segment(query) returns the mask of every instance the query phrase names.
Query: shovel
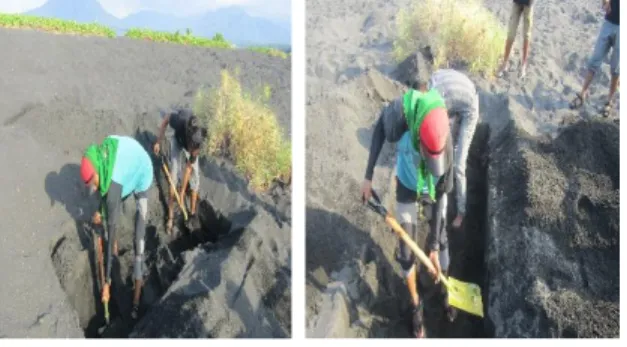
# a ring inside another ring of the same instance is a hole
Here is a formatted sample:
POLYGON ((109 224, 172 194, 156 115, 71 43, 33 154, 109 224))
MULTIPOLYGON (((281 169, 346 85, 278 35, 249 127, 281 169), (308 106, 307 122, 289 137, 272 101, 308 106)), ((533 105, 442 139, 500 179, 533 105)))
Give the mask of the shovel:
POLYGON ((164 158, 162 154, 160 157, 162 162, 162 166, 171 189, 174 191, 174 194, 180 209, 182 210, 184 217, 184 221, 188 222, 187 221, 188 218, 185 206, 181 200, 181 199, 176 188, 173 183, 167 166, 165 158, 164 158))
MULTIPOLYGON (((449 305, 469 313, 484 318, 482 297, 480 287, 476 284, 461 281, 451 277, 446 278, 441 272, 438 277, 446 287, 448 291, 448 301, 449 305)), ((368 202, 368 206, 374 211, 385 218, 386 223, 392 228, 399 238, 405 242, 419 259, 429 270, 434 271, 434 266, 427 256, 407 234, 394 218, 381 203, 380 199, 373 189, 372 197, 368 202)))
POLYGON ((93 225, 89 228, 91 231, 94 249, 94 257, 96 269, 96 280, 98 291, 102 294, 101 299, 104 309, 105 324, 98 328, 98 334, 101 336, 110 325, 109 304, 110 295, 109 292, 110 283, 105 280, 104 252, 105 244, 104 240, 106 231, 104 229, 104 225, 93 225))

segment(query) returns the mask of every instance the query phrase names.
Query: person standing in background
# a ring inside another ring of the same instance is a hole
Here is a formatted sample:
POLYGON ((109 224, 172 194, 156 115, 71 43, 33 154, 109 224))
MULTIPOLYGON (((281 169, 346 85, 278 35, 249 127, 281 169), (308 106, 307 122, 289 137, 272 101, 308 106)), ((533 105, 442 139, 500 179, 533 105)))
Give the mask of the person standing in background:
POLYGON ((571 102, 570 109, 576 109, 583 105, 587 97, 588 89, 593 78, 612 47, 612 52, 610 58, 610 67, 611 77, 608 98, 601 112, 604 117, 608 117, 613 107, 613 99, 619 83, 619 78, 620 58, 619 54, 620 40, 620 31, 619 22, 620 18, 619 5, 619 0, 602 0, 602 7, 605 12, 605 19, 600 29, 595 47, 587 65, 588 71, 581 90, 571 102))
POLYGON ((526 75, 526 70, 530 44, 532 29, 533 8, 536 0, 513 0, 512 8, 508 28, 508 34, 505 47, 505 52, 503 61, 497 73, 498 78, 503 76, 508 64, 511 51, 517 32, 517 30, 521 16, 523 17, 523 33, 524 38, 523 45, 523 51, 521 69, 519 73, 519 78, 524 78, 526 75))

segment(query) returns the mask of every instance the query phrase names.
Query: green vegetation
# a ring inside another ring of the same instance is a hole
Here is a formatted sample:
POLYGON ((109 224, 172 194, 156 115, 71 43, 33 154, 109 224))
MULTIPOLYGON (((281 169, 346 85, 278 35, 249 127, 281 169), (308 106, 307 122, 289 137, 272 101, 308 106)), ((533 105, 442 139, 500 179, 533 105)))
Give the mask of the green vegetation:
POLYGON ((172 33, 156 31, 148 29, 132 28, 126 32, 125 36, 130 38, 147 40, 159 42, 168 42, 189 45, 217 48, 232 48, 233 46, 229 42, 224 39, 223 35, 218 33, 211 39, 193 36, 188 28, 185 34, 182 34, 177 31, 172 33))
MULTIPOLYGON (((20 14, 6 14, 0 13, 0 27, 16 29, 31 29, 61 34, 69 34, 89 36, 100 36, 112 38, 116 37, 116 32, 112 29, 100 24, 84 24, 73 21, 51 18, 20 14)), ((178 31, 173 33, 156 31, 148 29, 132 28, 127 31, 124 36, 135 39, 140 39, 161 42, 168 42, 180 44, 216 48, 235 48, 234 45, 227 41, 222 34, 218 33, 211 38, 206 38, 194 36, 188 28, 183 34, 178 31)), ((260 47, 253 47, 249 49, 277 57, 287 58, 288 54, 276 48, 260 47)))
POLYGON ((506 40, 506 30, 496 17, 478 0, 416 0, 409 10, 401 10, 397 19, 397 37, 394 43, 394 56, 397 61, 401 61, 414 52, 427 40, 432 49, 436 67, 443 67, 454 61, 466 63, 470 72, 491 75, 497 67, 506 40))
POLYGON ((210 89, 201 89, 196 95, 194 107, 194 112, 201 118, 208 128, 208 139, 204 154, 214 156, 223 156, 232 159, 239 172, 246 176, 253 189, 260 190, 268 189, 274 181, 289 182, 291 177, 291 145, 289 141, 284 140, 283 133, 274 114, 266 103, 271 96, 270 86, 263 86, 263 95, 255 98, 243 92, 240 84, 235 77, 224 69, 221 74, 221 87, 210 89))
POLYGON ((273 56, 279 57, 285 59, 288 57, 288 54, 285 52, 275 48, 263 47, 249 47, 249 49, 258 52, 267 54, 273 56))
POLYGON ((83 24, 72 21, 50 18, 39 17, 19 14, 6 14, 0 13, 0 27, 11 28, 26 28, 55 33, 84 35, 86 36, 91 35, 96 36, 115 37, 117 33, 105 26, 97 24, 83 24))

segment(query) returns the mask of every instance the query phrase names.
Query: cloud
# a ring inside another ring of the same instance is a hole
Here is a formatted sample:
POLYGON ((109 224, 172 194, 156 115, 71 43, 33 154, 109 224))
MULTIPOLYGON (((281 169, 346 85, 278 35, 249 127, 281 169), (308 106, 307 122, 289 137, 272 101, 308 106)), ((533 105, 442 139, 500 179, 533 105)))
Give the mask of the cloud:
POLYGON ((0 12, 9 13, 19 13, 31 10, 35 8, 39 7, 44 4, 48 0, 2 0, 0 3, 0 12))

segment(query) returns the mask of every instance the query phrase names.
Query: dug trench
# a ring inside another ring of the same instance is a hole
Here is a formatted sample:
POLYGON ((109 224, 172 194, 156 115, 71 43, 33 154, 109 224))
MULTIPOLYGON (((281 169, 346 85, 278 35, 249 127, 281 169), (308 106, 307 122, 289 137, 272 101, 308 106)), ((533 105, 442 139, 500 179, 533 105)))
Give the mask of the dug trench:
MULTIPOLYGON (((488 143, 490 136, 490 125, 481 122, 477 127, 469 151, 467 166, 467 209, 463 224, 460 229, 453 229, 450 225, 456 214, 456 203, 454 191, 449 196, 447 219, 449 221, 448 230, 450 262, 449 269, 449 276, 462 281, 477 284, 481 287, 485 313, 485 301, 487 296, 485 270, 485 250, 487 227, 487 173, 489 153, 488 143)), ((440 286, 435 284, 422 265, 418 279, 418 288, 424 300, 425 308, 424 313, 426 333, 428 337, 454 338, 459 337, 475 337, 482 338, 491 337, 490 332, 485 329, 481 318, 459 310, 454 321, 449 323, 444 312, 442 302, 443 296, 439 290, 440 286)), ((427 224, 422 222, 419 228, 425 233, 421 237, 426 237, 427 224)), ((411 322, 411 312, 407 310, 405 322, 411 322)), ((407 332, 412 327, 407 324, 407 332)))
POLYGON ((161 170, 161 163, 156 159, 153 166, 158 189, 152 189, 149 197, 149 212, 145 238, 144 283, 142 290, 139 320, 135 322, 130 316, 134 283, 132 278, 134 254, 134 243, 133 239, 136 207, 133 197, 129 196, 123 203, 122 213, 117 231, 118 248, 118 256, 113 258, 111 273, 111 300, 109 304, 110 324, 106 326, 104 316, 104 306, 100 301, 101 293, 96 280, 95 237, 102 233, 89 222, 81 221, 65 224, 62 236, 51 246, 51 259, 60 283, 77 314, 80 326, 83 330, 86 338, 121 338, 129 336, 145 311, 158 301, 176 279, 184 264, 182 259, 183 253, 208 243, 218 246, 224 236, 233 231, 231 221, 215 209, 208 200, 199 198, 198 213, 198 223, 184 224, 181 212, 177 211, 177 224, 174 229, 176 236, 168 236, 165 232, 165 212, 168 183, 161 170))

